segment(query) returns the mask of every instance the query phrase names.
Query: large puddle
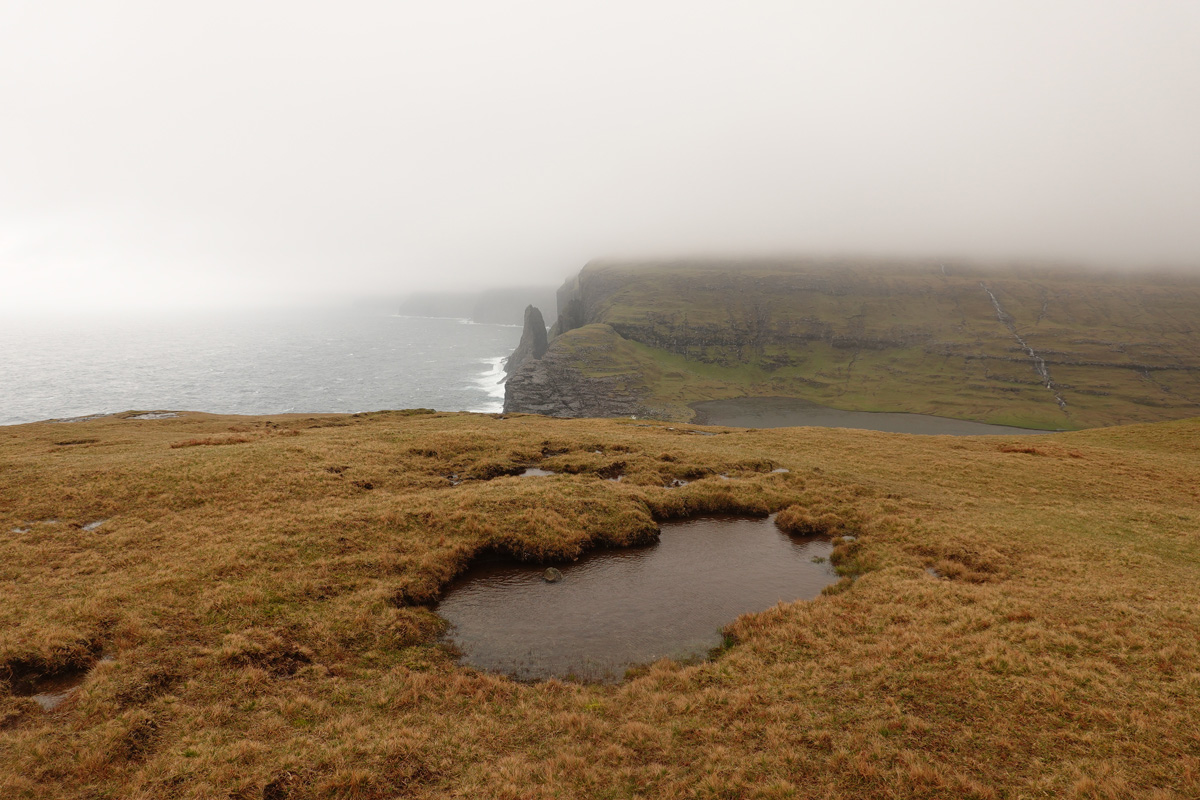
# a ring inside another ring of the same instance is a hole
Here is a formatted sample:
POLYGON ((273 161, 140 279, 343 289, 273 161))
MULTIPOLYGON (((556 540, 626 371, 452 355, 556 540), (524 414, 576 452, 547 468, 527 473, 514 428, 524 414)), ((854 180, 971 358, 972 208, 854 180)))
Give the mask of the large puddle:
POLYGON ((697 412, 693 424, 751 428, 766 428, 806 426, 862 429, 898 433, 936 435, 1041 434, 1049 431, 1029 429, 910 413, 842 411, 795 398, 775 397, 757 397, 707 401, 693 404, 691 408, 697 412))
POLYGON ((436 609, 451 625, 447 638, 463 652, 462 663, 526 680, 566 677, 603 681, 620 680, 628 668, 667 657, 685 661, 701 659, 723 643, 721 628, 743 613, 763 610, 779 602, 813 598, 838 578, 828 561, 833 545, 826 539, 791 536, 777 529, 772 518, 708 517, 662 524, 660 542, 651 546, 593 551, 575 562, 557 565, 562 579, 546 580, 547 566, 484 562, 452 582, 436 609))

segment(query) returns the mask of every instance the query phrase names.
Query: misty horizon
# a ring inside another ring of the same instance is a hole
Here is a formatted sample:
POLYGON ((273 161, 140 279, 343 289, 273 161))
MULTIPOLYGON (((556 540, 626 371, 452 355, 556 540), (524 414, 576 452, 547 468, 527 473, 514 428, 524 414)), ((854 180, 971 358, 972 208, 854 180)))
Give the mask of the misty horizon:
POLYGON ((6 313, 339 304, 421 291, 557 285, 592 260, 709 257, 793 257, 1048 262, 1109 268, 1196 269, 1200 255, 1200 7, 1181 1, 1137 7, 1115 2, 858 3, 762 4, 737 9, 716 3, 451 3, 422 7, 363 4, 334 10, 311 4, 217 2, 187 9, 140 1, 107 8, 10 2, 0 13, 0 175, 0 309, 6 313))

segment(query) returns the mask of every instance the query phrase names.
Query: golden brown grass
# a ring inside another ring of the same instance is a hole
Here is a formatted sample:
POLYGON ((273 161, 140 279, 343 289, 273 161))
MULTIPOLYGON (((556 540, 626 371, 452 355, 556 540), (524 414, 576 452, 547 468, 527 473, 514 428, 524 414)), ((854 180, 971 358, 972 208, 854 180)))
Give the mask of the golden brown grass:
POLYGON ((726 431, 701 437, 685 426, 435 413, 350 415, 237 418, 192 414, 153 422, 119 419, 0 428, 0 677, 96 664, 79 690, 59 710, 44 713, 31 699, 0 691, 0 796, 18 798, 760 797, 1191 798, 1200 789, 1200 420, 1020 439, 921 437, 843 430, 726 431), (846 577, 822 597, 742 617, 728 628, 734 644, 712 663, 655 663, 621 685, 524 684, 458 667, 437 641, 443 623, 424 603, 481 551, 501 551, 533 559, 573 557, 590 546, 631 544, 653 535, 655 520, 715 511, 779 515, 781 525, 839 536, 834 562, 846 577), (511 474, 533 463, 560 474, 528 480, 511 474), (240 438, 234 447, 172 447, 240 438))

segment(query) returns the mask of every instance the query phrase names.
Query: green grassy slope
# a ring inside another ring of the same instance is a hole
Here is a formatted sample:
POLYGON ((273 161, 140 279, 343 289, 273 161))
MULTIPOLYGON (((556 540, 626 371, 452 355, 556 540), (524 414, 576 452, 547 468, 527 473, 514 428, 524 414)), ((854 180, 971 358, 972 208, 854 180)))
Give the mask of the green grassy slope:
POLYGON ((637 359, 624 347, 611 347, 610 364, 588 366, 611 374, 642 369, 647 358, 658 366, 649 377, 651 401, 685 418, 687 404, 698 400, 747 395, 795 396, 847 410, 916 412, 1040 428, 1074 428, 1186 417, 1200 412, 1200 277, 1180 274, 1124 274, 1054 268, 987 268, 935 263, 877 264, 824 262, 678 263, 653 264, 594 262, 580 272, 577 294, 580 323, 606 323, 623 339, 639 344, 637 359))

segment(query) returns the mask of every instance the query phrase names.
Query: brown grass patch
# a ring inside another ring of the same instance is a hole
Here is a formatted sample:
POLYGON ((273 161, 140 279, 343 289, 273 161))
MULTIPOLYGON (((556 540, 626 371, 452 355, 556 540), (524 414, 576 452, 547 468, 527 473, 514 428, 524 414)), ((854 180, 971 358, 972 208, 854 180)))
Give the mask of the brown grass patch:
POLYGON ((627 422, 382 412, 360 416, 214 417, 197 413, 140 426, 115 417, 79 423, 80 437, 104 440, 105 447, 52 448, 62 429, 46 424, 11 427, 0 441, 0 580, 6 588, 0 618, 0 796, 9 797, 512 797, 1192 797, 1200 795, 1200 493, 1200 421, 1009 441, 1048 458, 1017 458, 990 439, 902 438, 858 431, 735 431, 707 438, 627 422), (713 661, 689 665, 660 660, 621 685, 525 684, 459 667, 437 640, 445 625, 427 605, 473 559, 492 553, 531 560, 572 559, 591 547, 646 541, 660 520, 699 513, 773 513, 786 530, 835 537, 835 565, 846 577, 813 602, 783 604, 730 621, 729 646, 713 661), (13 677, 95 662, 100 641, 115 660, 97 663, 68 702, 51 714, 12 690, 13 677), (171 443, 244 436, 250 446, 171 449, 171 443), (508 477, 530 463, 559 473, 542 479, 508 477), (103 536, 72 527, 69 521, 103 519, 103 536), (442 476, 472 472, 481 478, 453 486, 442 476))
POLYGON ((214 436, 199 438, 195 438, 174 442, 169 445, 172 449, 201 446, 220 446, 247 443, 253 441, 254 437, 239 435, 224 435, 222 436, 214 436))

